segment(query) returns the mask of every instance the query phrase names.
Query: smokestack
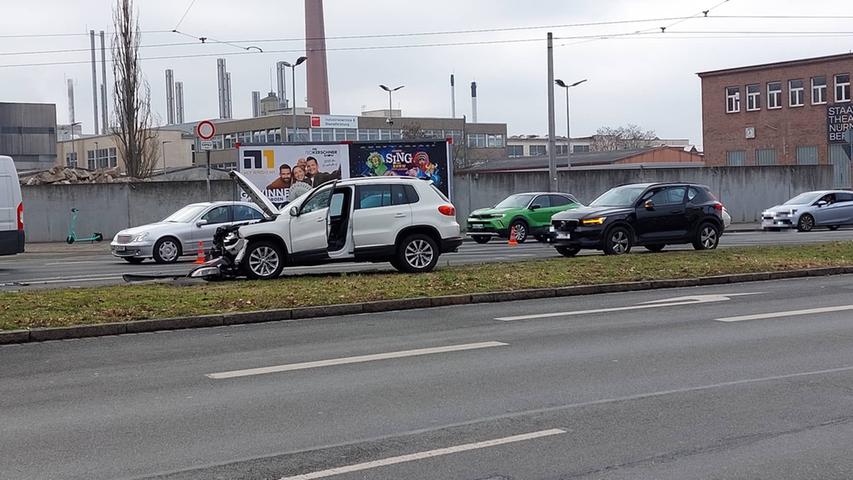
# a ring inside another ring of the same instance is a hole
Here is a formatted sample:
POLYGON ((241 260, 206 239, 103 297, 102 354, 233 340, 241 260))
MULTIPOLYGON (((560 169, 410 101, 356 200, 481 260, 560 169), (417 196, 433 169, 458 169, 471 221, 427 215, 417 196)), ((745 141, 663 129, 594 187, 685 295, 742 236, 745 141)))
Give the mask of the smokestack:
POLYGON ((279 105, 281 109, 286 109, 288 108, 286 75, 287 75, 287 67, 285 66, 285 62, 277 62, 276 66, 277 76, 277 93, 279 100, 279 105))
POLYGON ((175 124, 175 100, 174 95, 175 89, 173 73, 173 69, 165 69, 166 88, 167 120, 167 125, 171 125, 175 124))
POLYGON ((226 64, 225 59, 217 59, 217 76, 218 84, 219 106, 219 118, 223 119, 227 118, 226 101, 226 72, 225 74, 226 64))
POLYGON ((260 95, 260 91, 252 91, 252 104, 253 118, 260 117, 260 101, 261 97, 260 95))
POLYGON ((230 72, 226 72, 226 114, 226 118, 230 119, 233 118, 232 111, 232 95, 231 80, 231 76, 230 72))
POLYGON ((456 109, 455 86, 455 81, 454 74, 450 74, 451 97, 451 118, 456 118, 456 109))
POLYGON ((175 90, 176 112, 176 121, 179 125, 184 123, 184 109, 183 86, 183 82, 175 82, 175 90))
POLYGON ((101 104, 102 126, 102 133, 107 134, 109 129, 107 95, 107 87, 106 83, 107 81, 105 35, 104 31, 100 31, 101 56, 102 70, 101 104))
POLYGON ((69 124, 72 124, 72 132, 75 121, 74 90, 73 79, 68 78, 67 81, 68 110, 69 120, 69 124))
MULTIPOLYGON (((307 66, 307 87, 308 107, 312 107, 315 114, 330 114, 330 108, 327 63, 324 25, 323 4, 322 0, 305 0, 305 22, 307 66)), ((297 99, 293 99, 295 108, 297 99)))
POLYGON ((477 116, 478 116, 477 109, 477 86, 476 82, 472 82, 471 85, 472 109, 472 123, 478 123, 477 116))
POLYGON ((97 135, 100 131, 99 124, 98 95, 98 87, 96 63, 95 44, 95 31, 90 29, 91 57, 92 81, 93 102, 94 120, 94 128, 93 132, 97 135))

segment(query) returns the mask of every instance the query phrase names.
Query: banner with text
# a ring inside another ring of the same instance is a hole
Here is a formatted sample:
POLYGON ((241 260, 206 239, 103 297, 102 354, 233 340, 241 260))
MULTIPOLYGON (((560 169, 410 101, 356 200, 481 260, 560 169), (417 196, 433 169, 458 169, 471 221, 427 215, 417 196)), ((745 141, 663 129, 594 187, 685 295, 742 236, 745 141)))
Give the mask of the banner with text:
POLYGON ((330 144, 328 145, 290 145, 244 146, 239 149, 239 171, 257 186, 274 203, 278 205, 287 203, 325 182, 348 177, 350 169, 349 160, 349 146, 345 144, 330 144))
POLYGON ((349 156, 350 164, 349 177, 388 176, 410 176, 430 180, 449 198, 451 193, 450 182, 450 168, 447 141, 441 141, 404 141, 384 143, 354 143, 350 145, 350 152, 349 156))

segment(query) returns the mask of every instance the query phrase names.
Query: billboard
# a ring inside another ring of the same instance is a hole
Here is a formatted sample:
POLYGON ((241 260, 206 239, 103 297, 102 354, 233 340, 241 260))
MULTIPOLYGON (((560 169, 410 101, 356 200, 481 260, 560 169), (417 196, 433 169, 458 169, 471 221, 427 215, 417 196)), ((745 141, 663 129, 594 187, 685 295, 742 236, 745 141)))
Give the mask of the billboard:
POLYGON ((268 145, 242 146, 239 150, 239 171, 257 186, 274 203, 278 205, 284 204, 300 196, 314 187, 331 180, 349 177, 349 146, 345 144, 321 144, 319 145, 268 145))
POLYGON ((326 115, 311 115, 310 120, 311 128, 339 128, 358 129, 358 117, 354 116, 326 115))
POLYGON ((431 180, 446 196, 451 197, 450 179, 451 175, 447 141, 408 141, 371 143, 367 142, 357 142, 350 145, 349 162, 349 177, 386 176, 411 176, 431 180))
POLYGON ((841 105, 837 104, 827 106, 827 119, 828 143, 845 143, 850 141, 845 138, 846 131, 853 130, 853 105, 847 104, 841 105))

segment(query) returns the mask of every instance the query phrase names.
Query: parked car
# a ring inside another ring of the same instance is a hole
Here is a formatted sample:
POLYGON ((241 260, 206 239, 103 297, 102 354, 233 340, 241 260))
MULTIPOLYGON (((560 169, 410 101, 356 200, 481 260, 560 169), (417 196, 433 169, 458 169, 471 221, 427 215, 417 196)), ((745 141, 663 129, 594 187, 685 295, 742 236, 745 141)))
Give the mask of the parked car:
POLYGON ((134 264, 142 263, 146 258, 153 258, 156 263, 174 263, 183 255, 196 255, 200 241, 205 250, 212 247, 215 230, 222 226, 258 221, 264 218, 264 212, 252 203, 244 202, 215 202, 190 204, 182 208, 160 222, 135 227, 118 232, 111 243, 111 250, 113 255, 134 264))
POLYGON ((467 234, 476 242, 482 244, 486 243, 494 236, 508 238, 511 231, 515 231, 515 238, 517 242, 522 243, 531 235, 541 241, 547 240, 552 216, 557 213, 576 208, 582 205, 572 195, 564 193, 548 193, 532 192, 511 195, 493 207, 475 210, 469 216, 467 223, 467 234))
POLYGON ((432 182, 412 177, 372 177, 330 181, 291 201, 284 212, 279 212, 263 193, 239 172, 230 172, 231 176, 254 202, 265 212, 266 220, 257 223, 220 230, 221 244, 216 247, 223 255, 209 267, 199 268, 191 275, 204 278, 244 275, 254 279, 270 279, 278 277, 286 265, 311 265, 345 261, 390 262, 396 269, 406 272, 429 272, 435 267, 441 254, 456 251, 462 243, 455 207, 432 182))
POLYGON ((570 257, 575 255, 582 249, 598 249, 609 255, 627 254, 633 246, 640 245, 653 252, 660 252, 666 245, 690 243, 698 250, 715 249, 724 230, 722 215, 723 206, 706 186, 686 183, 653 183, 649 184, 632 184, 616 187, 603 194, 587 206, 557 214, 552 218, 552 241, 559 254, 570 257))
POLYGON ((7 156, 0 156, 0 255, 12 255, 24 252, 25 242, 25 237, 23 215, 23 204, 18 175, 12 158, 7 156))
POLYGON ((774 206, 762 212, 762 229, 767 230, 778 230, 794 228, 802 232, 808 232, 817 227, 826 227, 832 230, 837 230, 840 226, 853 224, 853 192, 841 190, 827 190, 806 192, 796 196, 781 205, 774 206))

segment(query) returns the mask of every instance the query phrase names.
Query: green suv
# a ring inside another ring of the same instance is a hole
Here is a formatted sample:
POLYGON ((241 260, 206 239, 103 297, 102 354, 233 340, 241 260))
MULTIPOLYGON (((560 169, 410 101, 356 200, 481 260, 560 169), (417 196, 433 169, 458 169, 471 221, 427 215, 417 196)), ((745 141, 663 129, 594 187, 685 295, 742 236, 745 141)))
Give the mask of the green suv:
POLYGON ((531 235, 540 241, 546 241, 549 233, 551 218, 554 214, 582 206, 572 195, 563 193, 542 193, 534 192, 511 195, 493 207, 473 211, 469 216, 467 223, 467 235, 471 237, 478 243, 485 244, 494 236, 508 238, 511 230, 515 231, 517 242, 522 243, 531 235))

